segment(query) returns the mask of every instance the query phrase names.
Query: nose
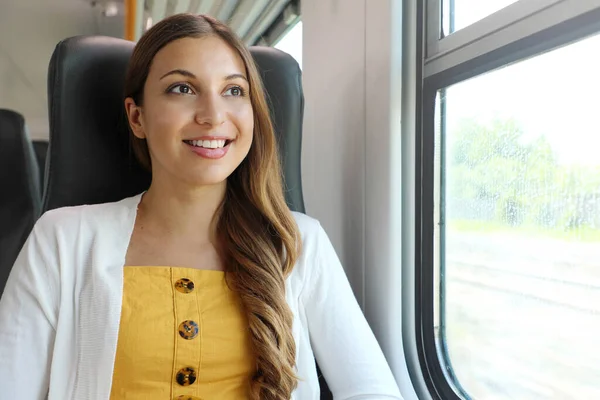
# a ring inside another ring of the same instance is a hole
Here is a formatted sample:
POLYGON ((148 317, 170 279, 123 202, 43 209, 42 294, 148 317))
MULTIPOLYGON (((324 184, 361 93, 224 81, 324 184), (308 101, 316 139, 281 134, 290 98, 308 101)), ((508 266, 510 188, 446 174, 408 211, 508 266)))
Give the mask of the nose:
POLYGON ((226 113, 224 108, 223 99, 219 95, 206 94, 206 95, 198 97, 198 105, 195 116, 195 119, 198 124, 212 127, 220 125, 224 123, 226 113))

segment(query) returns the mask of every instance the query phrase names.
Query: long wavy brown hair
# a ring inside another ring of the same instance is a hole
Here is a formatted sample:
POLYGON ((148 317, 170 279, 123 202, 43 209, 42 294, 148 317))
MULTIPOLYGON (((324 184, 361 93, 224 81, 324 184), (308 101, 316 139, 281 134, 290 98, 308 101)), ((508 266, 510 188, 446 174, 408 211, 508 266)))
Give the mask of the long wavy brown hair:
MULTIPOLYGON (((251 379, 250 397, 254 399, 287 400, 297 385, 295 370, 296 347, 292 333, 293 315, 285 298, 285 280, 292 270, 300 251, 299 230, 284 198, 281 168, 277 151, 276 140, 262 82, 250 52, 231 29, 214 18, 202 15, 180 14, 162 20, 144 34, 135 47, 127 70, 124 97, 131 97, 139 107, 143 105, 143 88, 153 60, 158 51, 171 42, 185 37, 199 38, 209 35, 218 36, 238 52, 245 65, 250 88, 250 97, 254 112, 254 139, 248 154, 237 169, 228 177, 225 197, 215 217, 217 245, 225 264, 228 284, 240 297, 246 311, 256 359, 256 369, 251 379)), ((151 160, 146 141, 135 137, 130 129, 130 138, 135 156, 144 167, 151 170, 151 160)))

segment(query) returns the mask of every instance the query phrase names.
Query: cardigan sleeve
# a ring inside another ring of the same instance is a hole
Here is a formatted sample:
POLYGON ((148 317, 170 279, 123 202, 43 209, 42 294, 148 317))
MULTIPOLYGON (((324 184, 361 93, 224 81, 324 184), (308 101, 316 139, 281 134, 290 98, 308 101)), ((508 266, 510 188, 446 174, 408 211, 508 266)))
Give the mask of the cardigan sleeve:
POLYGON ((318 225, 314 256, 302 300, 305 308, 313 351, 324 376, 333 394, 334 400, 380 400, 401 399, 399 389, 380 347, 358 304, 342 266, 330 241, 322 227, 318 225))
POLYGON ((52 263, 54 257, 47 257, 56 252, 47 236, 48 225, 43 216, 36 224, 23 247, 11 271, 0 301, 0 400, 18 399, 37 400, 45 399, 49 389, 49 379, 58 310, 58 278, 57 265, 52 263))

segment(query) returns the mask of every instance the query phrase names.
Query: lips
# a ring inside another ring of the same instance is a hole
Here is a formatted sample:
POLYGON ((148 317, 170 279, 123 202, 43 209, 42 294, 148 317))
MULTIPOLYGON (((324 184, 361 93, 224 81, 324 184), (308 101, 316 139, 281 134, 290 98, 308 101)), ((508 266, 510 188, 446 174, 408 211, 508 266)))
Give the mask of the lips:
POLYGON ((196 147, 202 147, 212 149, 221 148, 228 144, 232 140, 223 138, 216 139, 201 139, 183 140, 186 144, 195 146, 196 147))
POLYGON ((226 155, 233 141, 231 140, 226 140, 223 147, 210 148, 197 146, 191 141, 186 140, 182 142, 188 147, 192 152, 201 157, 207 159, 220 159, 226 155))

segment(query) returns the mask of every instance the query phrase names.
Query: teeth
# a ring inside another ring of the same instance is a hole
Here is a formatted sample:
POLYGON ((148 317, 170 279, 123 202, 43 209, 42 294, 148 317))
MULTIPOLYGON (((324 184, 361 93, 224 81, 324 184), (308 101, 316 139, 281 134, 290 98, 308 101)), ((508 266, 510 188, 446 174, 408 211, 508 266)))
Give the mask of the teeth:
POLYGON ((212 149, 221 148, 225 146, 226 140, 192 140, 190 141, 189 141, 193 146, 198 147, 208 148, 212 149))

